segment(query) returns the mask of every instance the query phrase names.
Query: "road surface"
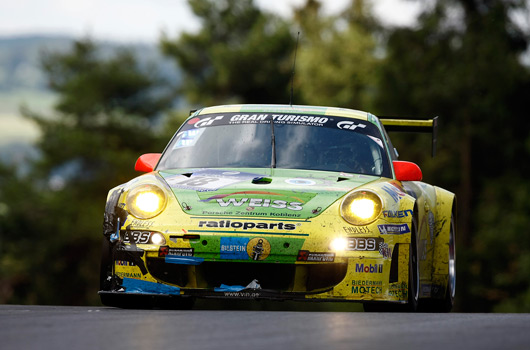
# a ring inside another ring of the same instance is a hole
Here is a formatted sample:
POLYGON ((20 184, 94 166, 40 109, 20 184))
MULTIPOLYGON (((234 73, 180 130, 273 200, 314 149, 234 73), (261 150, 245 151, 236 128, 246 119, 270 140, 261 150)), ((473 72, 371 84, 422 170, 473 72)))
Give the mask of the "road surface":
POLYGON ((197 310, 126 310, 104 307, 32 306, 17 305, 0 305, 0 350, 21 349, 74 349, 78 350, 109 349, 144 349, 227 349, 231 350, 270 349, 391 349, 453 350, 460 349, 530 349, 530 314, 432 314, 376 313, 321 311, 285 311, 280 307, 272 308, 273 311, 257 311, 246 309, 216 310, 207 307, 197 310))

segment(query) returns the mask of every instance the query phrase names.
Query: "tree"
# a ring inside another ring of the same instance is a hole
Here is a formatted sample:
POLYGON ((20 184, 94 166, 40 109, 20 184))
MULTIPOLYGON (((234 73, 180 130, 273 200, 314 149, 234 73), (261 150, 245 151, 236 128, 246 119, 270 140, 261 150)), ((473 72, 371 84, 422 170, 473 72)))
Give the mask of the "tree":
POLYGON ((109 189, 132 178, 134 161, 139 154, 162 148, 151 126, 157 117, 170 105, 172 96, 164 88, 164 84, 153 69, 141 67, 131 52, 123 49, 104 57, 99 48, 91 40, 82 40, 74 43, 71 51, 66 53, 48 53, 42 56, 42 64, 52 90, 59 94, 54 116, 43 116, 26 109, 23 113, 40 127, 42 135, 37 145, 41 157, 33 163, 31 173, 19 180, 7 168, 0 173, 10 183, 10 187, 2 187, 2 198, 6 198, 11 221, 0 227, 9 242, 0 258, 0 267, 6 275, 2 302, 57 304, 83 304, 96 302, 97 296, 102 220, 106 195, 109 189))
POLYGON ((529 224, 527 202, 520 200, 520 191, 525 189, 530 157, 528 131, 530 120, 526 117, 525 96, 530 95, 530 70, 520 62, 520 55, 527 48, 529 33, 525 33, 512 22, 511 11, 522 10, 523 2, 507 0, 453 0, 449 1, 436 1, 423 12, 418 28, 399 28, 391 31, 388 42, 386 64, 382 72, 378 104, 384 112, 392 110, 402 115, 441 116, 443 129, 440 156, 436 162, 427 162, 426 176, 444 187, 457 189, 458 202, 459 282, 460 307, 464 310, 515 310, 509 305, 515 300, 521 301, 525 310, 530 310, 529 239, 520 235, 521 227, 529 224))
POLYGON ((252 0, 188 0, 191 8, 202 24, 201 30, 196 34, 185 33, 175 40, 171 40, 165 34, 161 40, 161 47, 163 52, 177 63, 184 73, 184 81, 181 89, 191 104, 204 105, 227 103, 288 103, 291 60, 294 48, 294 42, 287 23, 279 18, 262 12, 254 5, 252 0))
POLYGON ((380 62, 377 56, 378 43, 377 37, 380 27, 371 13, 371 8, 365 0, 352 0, 350 4, 342 14, 336 16, 324 17, 320 12, 320 3, 315 0, 308 0, 305 5, 295 11, 295 20, 301 28, 302 36, 296 75, 296 84, 303 103, 317 105, 337 106, 358 109, 371 109, 376 85, 376 75, 380 62))

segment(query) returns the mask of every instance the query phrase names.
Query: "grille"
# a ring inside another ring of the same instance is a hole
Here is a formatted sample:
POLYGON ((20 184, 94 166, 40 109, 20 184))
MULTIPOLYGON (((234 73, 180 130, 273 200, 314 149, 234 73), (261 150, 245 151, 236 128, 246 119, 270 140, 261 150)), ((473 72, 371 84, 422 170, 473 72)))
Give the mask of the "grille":
POLYGON ((306 292, 333 287, 344 279, 347 269, 347 263, 307 264, 246 263, 220 262, 204 262, 199 265, 195 266, 166 263, 164 259, 158 258, 147 258, 147 266, 152 276, 162 281, 184 287, 211 288, 218 287, 222 284, 246 286, 256 278, 263 289, 294 292, 306 292))

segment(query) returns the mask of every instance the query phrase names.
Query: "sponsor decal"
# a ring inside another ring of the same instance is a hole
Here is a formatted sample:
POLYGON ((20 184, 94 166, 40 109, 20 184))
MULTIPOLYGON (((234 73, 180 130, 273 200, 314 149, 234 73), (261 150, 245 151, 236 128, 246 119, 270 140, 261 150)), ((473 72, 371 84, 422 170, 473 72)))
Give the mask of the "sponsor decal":
POLYGON ((234 198, 230 198, 226 200, 219 198, 215 200, 222 207, 231 207, 229 206, 239 207, 245 204, 253 209, 256 207, 261 207, 279 209, 285 209, 289 210, 296 211, 302 210, 302 203, 298 202, 289 202, 282 200, 261 199, 257 198, 242 198, 238 199, 234 198))
POLYGON ((246 230, 256 229, 273 230, 294 230, 297 224, 280 222, 276 223, 258 222, 245 222, 226 220, 221 220, 219 221, 199 221, 198 226, 200 228, 230 228, 246 230))
POLYGON ((255 298, 260 297, 261 293, 259 292, 224 292, 224 296, 226 297, 237 298, 255 298))
POLYGON ((250 122, 254 123, 258 121, 263 121, 267 120, 268 114, 234 114, 230 119, 230 123, 234 123, 237 122, 239 123, 250 122))
POLYGON ((384 148, 384 146, 382 140, 376 137, 369 135, 366 136, 373 140, 376 144, 382 148, 384 148))
POLYGON ((410 231, 408 224, 393 225, 389 224, 384 224, 386 225, 378 225, 378 228, 380 232, 380 234, 402 234, 409 233, 410 231))
POLYGON ((380 242, 379 245, 379 252, 383 257, 387 259, 391 259, 392 257, 392 252, 387 243, 383 242, 380 242))
POLYGON ((330 118, 320 116, 300 115, 275 114, 274 114, 272 116, 274 123, 283 124, 294 124, 305 125, 318 126, 322 126, 328 122, 330 118))
POLYGON ((193 124, 195 128, 203 127, 212 125, 215 122, 223 119, 224 117, 224 115, 219 115, 221 116, 211 117, 206 117, 202 119, 196 120, 199 118, 195 118, 191 119, 188 123, 189 124, 193 121, 195 122, 191 124, 193 124))
POLYGON ((323 252, 312 252, 305 250, 300 250, 297 257, 297 261, 318 262, 333 262, 335 257, 335 253, 323 252))
POLYGON ((248 260, 247 246, 249 242, 249 238, 241 237, 221 237, 220 244, 220 258, 225 259, 248 260))
POLYGON ((352 285, 355 286, 355 285, 360 286, 381 286, 383 285, 382 281, 368 280, 352 280, 352 285))
POLYGON ((364 280, 352 280, 352 294, 375 294, 379 295, 382 294, 382 281, 364 280))
POLYGON ((405 282, 400 282, 396 283, 391 283, 389 286, 388 291, 388 295, 399 299, 404 300, 408 298, 408 284, 405 282))
POLYGON ((370 237, 366 238, 358 237, 360 238, 354 237, 349 237, 348 240, 348 246, 346 250, 353 251, 374 251, 378 250, 379 243, 384 243, 383 238, 374 238, 370 237))
POLYGON ((401 210, 397 211, 387 210, 383 211, 383 215, 384 217, 393 218, 402 218, 410 216, 408 215, 412 216, 413 215, 413 211, 409 209, 410 210, 401 210))
POLYGON ((312 186, 316 184, 316 182, 312 180, 299 178, 294 178, 296 179, 289 179, 285 180, 285 182, 292 185, 303 186, 312 186))
POLYGON ((223 259, 246 260, 250 259, 256 261, 260 261, 265 259, 270 255, 271 249, 270 243, 264 238, 258 237, 251 239, 244 237, 221 237, 220 246, 220 258, 223 259))
POLYGON ((395 202, 397 202, 403 197, 406 195, 405 193, 396 187, 392 185, 385 185, 381 187, 383 188, 382 189, 390 195, 395 202))
POLYGON ((383 271, 383 264, 366 264, 362 263, 360 264, 356 264, 356 267, 355 272, 360 273, 382 273, 383 271))
POLYGON ((371 229, 365 226, 351 226, 347 227, 343 227, 344 231, 348 234, 367 234, 372 233, 371 229))
POLYGON ((140 279, 142 278, 142 274, 140 273, 120 272, 115 272, 115 276, 116 275, 121 278, 135 278, 140 279))
POLYGON ((137 266, 134 263, 134 262, 127 261, 121 260, 116 260, 115 263, 115 265, 120 266, 137 266))
POLYGON ((186 147, 190 147, 194 146, 201 136, 205 129, 189 129, 191 130, 186 130, 182 132, 177 135, 177 140, 173 148, 174 149, 182 148, 186 147))
POLYGON ((125 231, 123 235, 123 242, 126 243, 144 244, 148 244, 149 243, 152 232, 144 231, 125 231))
POLYGON ((270 243, 266 239, 262 238, 252 238, 248 243, 246 247, 246 251, 251 260, 257 261, 266 259, 269 256, 271 249, 270 243))
POLYGON ((130 225, 132 227, 136 227, 147 228, 152 227, 155 223, 155 221, 151 220, 142 220, 132 219, 130 225))
POLYGON ((196 128, 206 127, 214 125, 226 125, 249 124, 269 124, 272 117, 275 124, 317 126, 325 126, 328 122, 334 119, 320 115, 285 114, 280 113, 276 114, 254 113, 240 113, 226 113, 222 115, 212 116, 202 118, 196 117, 189 120, 187 124, 196 128))
POLYGON ((434 215, 432 211, 429 211, 428 218, 428 222, 430 237, 430 243, 432 246, 434 239, 435 223, 435 219, 434 215))
POLYGON ((182 256, 189 257, 194 256, 194 248, 171 248, 167 246, 163 246, 159 248, 159 252, 158 256, 160 257, 171 256, 182 256))
POLYGON ((359 123, 357 124, 353 121, 342 121, 337 123, 337 127, 340 129, 344 129, 353 131, 354 130, 357 128, 365 128, 366 126, 365 124, 359 123))

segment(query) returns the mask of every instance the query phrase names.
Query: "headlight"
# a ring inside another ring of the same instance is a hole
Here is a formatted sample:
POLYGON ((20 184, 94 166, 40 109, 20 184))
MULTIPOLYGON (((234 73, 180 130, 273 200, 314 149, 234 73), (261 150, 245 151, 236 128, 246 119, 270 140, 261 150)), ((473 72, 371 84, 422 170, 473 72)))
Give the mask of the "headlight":
POLYGON ((382 205, 381 199, 375 193, 368 191, 357 191, 346 196, 341 205, 341 215, 346 221, 353 225, 367 225, 374 221, 381 213, 382 205))
POLYGON ((346 238, 342 237, 338 237, 338 238, 333 239, 330 244, 330 249, 334 251, 345 251, 348 246, 348 242, 346 238))
POLYGON ((132 215, 140 219, 148 219, 154 217, 160 213, 165 207, 167 201, 166 192, 157 186, 152 184, 144 184, 136 187, 129 191, 126 201, 127 209, 132 215))
POLYGON ((153 233, 151 237, 151 243, 157 245, 163 245, 167 242, 166 241, 163 235, 159 233, 153 233))

